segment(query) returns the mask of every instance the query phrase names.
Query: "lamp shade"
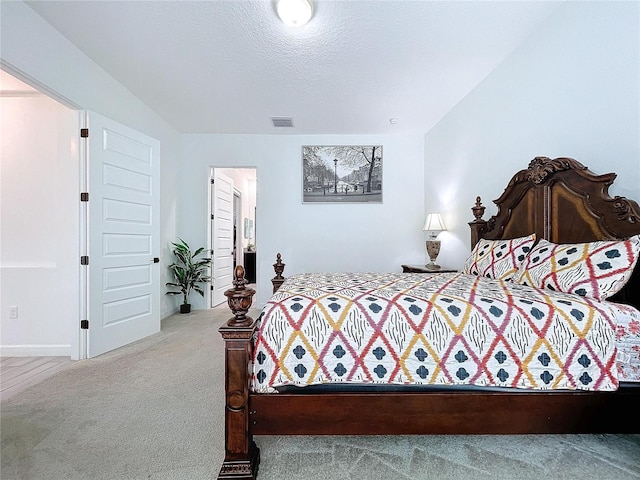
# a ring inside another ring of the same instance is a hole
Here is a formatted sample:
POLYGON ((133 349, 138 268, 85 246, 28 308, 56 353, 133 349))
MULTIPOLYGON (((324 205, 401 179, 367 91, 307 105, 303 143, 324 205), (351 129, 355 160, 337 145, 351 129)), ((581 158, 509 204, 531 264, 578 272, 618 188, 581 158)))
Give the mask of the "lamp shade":
POLYGON ((425 231, 437 232, 446 231, 446 227, 445 227, 442 219, 440 213, 428 213, 423 229, 425 231))
POLYGON ((313 5, 311 0, 276 0, 276 10, 279 17, 286 25, 294 27, 299 27, 307 23, 311 18, 313 14, 313 5))

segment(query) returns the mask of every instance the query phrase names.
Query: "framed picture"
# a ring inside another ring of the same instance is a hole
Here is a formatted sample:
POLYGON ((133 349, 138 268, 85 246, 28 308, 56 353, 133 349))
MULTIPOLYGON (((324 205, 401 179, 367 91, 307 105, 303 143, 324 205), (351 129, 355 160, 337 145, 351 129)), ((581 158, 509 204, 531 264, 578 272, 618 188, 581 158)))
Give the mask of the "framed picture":
POLYGON ((382 203, 382 164, 383 158, 381 145, 374 146, 302 146, 303 198, 303 203, 382 203))

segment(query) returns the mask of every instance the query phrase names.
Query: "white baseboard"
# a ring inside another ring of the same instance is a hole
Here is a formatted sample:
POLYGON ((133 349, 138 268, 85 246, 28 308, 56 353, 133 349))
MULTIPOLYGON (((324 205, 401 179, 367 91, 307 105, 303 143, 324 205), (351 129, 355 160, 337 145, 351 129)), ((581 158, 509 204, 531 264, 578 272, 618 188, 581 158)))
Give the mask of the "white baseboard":
POLYGON ((56 356, 71 357, 71 345, 0 345, 0 357, 17 357, 40 356, 56 356))

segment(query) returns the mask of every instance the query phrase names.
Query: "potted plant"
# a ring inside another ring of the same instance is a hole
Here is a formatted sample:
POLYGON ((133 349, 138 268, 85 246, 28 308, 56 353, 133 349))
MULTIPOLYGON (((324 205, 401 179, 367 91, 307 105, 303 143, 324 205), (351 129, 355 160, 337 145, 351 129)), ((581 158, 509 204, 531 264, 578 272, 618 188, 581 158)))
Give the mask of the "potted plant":
POLYGON ((189 301, 189 297, 192 291, 195 291, 204 297, 204 290, 200 284, 210 281, 210 276, 207 275, 207 271, 211 262, 211 258, 196 258, 204 252, 204 247, 198 248, 193 254, 188 244, 183 240, 179 238, 177 242, 172 242, 173 249, 173 253, 176 259, 169 267, 174 277, 174 281, 165 283, 169 287, 176 287, 180 291, 168 291, 167 294, 172 295, 183 295, 183 302, 180 306, 180 313, 189 313, 191 309, 189 301))

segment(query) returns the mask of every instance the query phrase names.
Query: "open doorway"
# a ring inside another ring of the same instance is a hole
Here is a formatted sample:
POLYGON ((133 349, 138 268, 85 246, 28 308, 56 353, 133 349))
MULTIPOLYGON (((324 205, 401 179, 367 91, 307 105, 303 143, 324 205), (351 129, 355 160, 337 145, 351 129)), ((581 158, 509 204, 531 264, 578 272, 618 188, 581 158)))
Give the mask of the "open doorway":
POLYGON ((80 318, 80 311, 79 244, 80 232, 79 211, 80 175, 78 141, 80 124, 78 111, 0 69, 1 150, 0 177, 2 231, 0 237, 2 248, 0 273, 2 285, 0 302, 3 306, 0 328, 2 335, 0 353, 6 357, 70 357, 75 360, 80 358, 80 318), (37 284, 37 294, 31 286, 37 284))
POLYGON ((209 246, 212 258, 210 296, 210 306, 214 307, 227 300, 223 293, 232 286, 234 269, 239 263, 245 267, 245 277, 254 287, 257 282, 257 253, 255 232, 256 212, 256 195, 257 175, 256 168, 223 168, 211 167, 209 176, 210 194, 208 222, 209 246))

